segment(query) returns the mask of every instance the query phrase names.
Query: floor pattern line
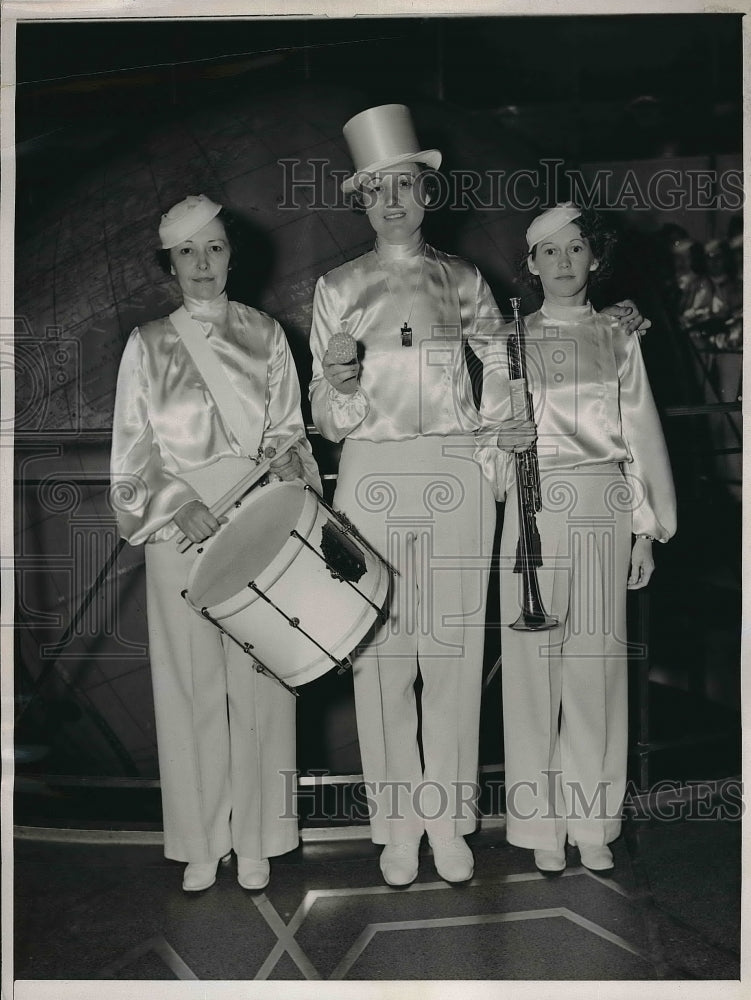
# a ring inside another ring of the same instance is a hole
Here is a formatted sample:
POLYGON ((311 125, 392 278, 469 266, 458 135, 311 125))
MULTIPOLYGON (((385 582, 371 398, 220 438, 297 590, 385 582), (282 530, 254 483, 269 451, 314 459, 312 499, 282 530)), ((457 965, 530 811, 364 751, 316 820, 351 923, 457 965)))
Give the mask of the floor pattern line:
MULTIPOLYGON (((284 953, 288 952, 306 978, 318 980, 322 978, 296 941, 296 936, 317 901, 327 899, 433 891, 455 891, 455 887, 442 880, 437 882, 416 882, 403 889, 398 889, 385 885, 308 890, 288 924, 285 924, 264 893, 254 901, 278 939, 255 975, 256 980, 267 980, 284 953), (261 901, 265 901, 269 909, 261 909, 261 901)), ((510 874, 496 878, 473 878, 466 886, 517 884, 549 881, 548 877, 536 871, 510 874)), ((600 877, 582 866, 566 869, 560 877, 589 877, 602 886, 632 901, 632 894, 613 880, 600 877)), ((468 918, 439 918, 451 920, 462 920, 468 918)), ((603 928, 603 936, 610 933, 603 928)), ((630 946, 625 949, 633 951, 630 946)))
POLYGON ((376 935, 381 932, 448 927, 471 926, 496 923, 515 922, 538 919, 563 918, 633 954, 648 961, 649 957, 625 939, 564 907, 555 907, 544 909, 458 917, 447 917, 376 923, 369 924, 361 933, 329 978, 334 981, 343 979, 376 935))
POLYGON ((567 908, 561 908, 565 917, 571 921, 594 934, 643 959, 652 964, 650 954, 632 944, 621 936, 582 916, 567 908))
MULTIPOLYGON (((315 903, 320 893, 327 890, 308 890, 293 916, 286 926, 287 932, 291 937, 295 936, 315 903)), ((286 949, 281 941, 277 941, 256 975, 256 979, 264 979, 268 977, 286 949)))
POLYGON ((278 939, 271 952, 256 974, 255 979, 266 979, 275 966, 284 951, 288 953, 307 980, 318 980, 322 978, 295 938, 294 933, 282 919, 266 895, 263 893, 252 898, 254 904, 278 939), (272 963, 272 954, 276 956, 272 963))
POLYGON ((146 940, 139 945, 129 950, 115 962, 111 963, 100 970, 97 978, 106 979, 114 979, 117 972, 150 952, 157 954, 178 980, 189 981, 197 981, 199 978, 163 936, 159 935, 146 940))
POLYGON ((638 895, 627 889, 614 879, 597 875, 594 871, 587 869, 582 866, 581 872, 585 874, 594 881, 627 899, 635 904, 638 902, 638 895))

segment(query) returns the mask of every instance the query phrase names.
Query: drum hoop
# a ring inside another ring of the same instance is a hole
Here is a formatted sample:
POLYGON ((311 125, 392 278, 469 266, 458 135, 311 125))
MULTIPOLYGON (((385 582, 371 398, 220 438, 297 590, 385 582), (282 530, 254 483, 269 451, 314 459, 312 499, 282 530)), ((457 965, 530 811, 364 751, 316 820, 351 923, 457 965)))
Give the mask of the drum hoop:
MULTIPOLYGON (((203 551, 194 562, 188 578, 185 599, 194 610, 200 613, 202 607, 206 606, 211 613, 212 617, 219 621, 233 616, 242 611, 261 598, 246 586, 219 603, 212 606, 195 604, 191 599, 190 590, 202 561, 209 553, 214 539, 220 537, 221 531, 203 544, 203 551)), ((289 568, 297 557, 304 544, 290 535, 270 562, 255 578, 256 585, 262 590, 269 590, 289 568)), ((303 505, 297 523, 290 525, 289 530, 296 529, 305 540, 309 537, 316 523, 319 504, 315 494, 309 490, 305 490, 303 505)), ((269 491, 277 491, 290 488, 291 483, 279 482, 258 488, 263 492, 252 493, 241 502, 241 509, 256 501, 256 496, 269 496, 269 491)), ((301 490, 305 488, 301 485, 293 484, 301 490)), ((234 519, 230 518, 230 523, 225 527, 230 527, 234 519)))

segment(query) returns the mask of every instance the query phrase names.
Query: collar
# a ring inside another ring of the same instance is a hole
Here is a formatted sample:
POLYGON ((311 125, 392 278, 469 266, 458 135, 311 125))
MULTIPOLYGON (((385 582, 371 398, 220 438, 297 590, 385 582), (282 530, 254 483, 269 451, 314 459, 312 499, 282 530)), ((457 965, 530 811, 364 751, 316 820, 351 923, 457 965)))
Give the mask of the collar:
POLYGON ((580 306, 561 306, 545 300, 540 310, 541 315, 546 319, 550 319, 560 322, 578 323, 595 315, 594 310, 590 302, 580 306))
POLYGON ((193 318, 202 323, 221 324, 227 316, 228 298, 225 290, 219 295, 211 300, 198 300, 185 296, 183 304, 186 310, 193 318))
POLYGON ((396 261, 404 261, 412 259, 422 259, 426 249, 426 243, 419 230, 414 239, 406 244, 390 244, 384 243, 377 239, 375 246, 375 253, 382 262, 390 263, 396 261))

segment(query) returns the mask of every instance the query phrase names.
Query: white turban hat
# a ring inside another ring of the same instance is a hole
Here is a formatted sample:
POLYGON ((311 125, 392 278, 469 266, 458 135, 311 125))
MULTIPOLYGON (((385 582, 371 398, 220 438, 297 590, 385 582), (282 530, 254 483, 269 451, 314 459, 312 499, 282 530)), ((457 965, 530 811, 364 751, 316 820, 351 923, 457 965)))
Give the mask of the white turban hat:
POLYGON ((158 232, 163 249, 169 249, 188 239, 197 233, 221 211, 222 206, 212 201, 203 194, 187 196, 184 200, 178 203, 162 216, 158 232))
POLYGON ((581 216, 581 209, 571 202, 558 204, 535 218, 527 230, 526 237, 530 251, 541 241, 551 236, 573 221, 581 216))

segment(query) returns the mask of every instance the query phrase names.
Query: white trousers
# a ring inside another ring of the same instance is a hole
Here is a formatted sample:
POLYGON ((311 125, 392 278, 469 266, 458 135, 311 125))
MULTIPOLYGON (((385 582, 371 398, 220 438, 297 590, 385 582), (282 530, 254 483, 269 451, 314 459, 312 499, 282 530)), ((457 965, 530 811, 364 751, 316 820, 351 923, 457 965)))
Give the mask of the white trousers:
POLYGON ((182 556, 172 541, 145 545, 150 659, 156 718, 166 857, 189 862, 215 861, 232 849, 241 857, 257 859, 279 855, 296 847, 299 837, 295 813, 295 698, 274 679, 256 672, 250 657, 193 610, 181 596, 196 555, 196 546, 182 556))
POLYGON ((507 498, 501 549, 502 681, 508 842, 521 847, 554 850, 563 847, 567 835, 580 844, 603 845, 618 837, 626 777, 627 751, 627 695, 626 585, 630 554, 631 519, 629 491, 617 464, 541 473, 542 509, 537 515, 544 565, 537 571, 544 608, 559 619, 559 626, 547 632, 519 632, 506 627, 519 617, 521 575, 513 573, 518 527, 516 487, 507 498))
POLYGON ((383 844, 419 839, 426 829, 431 837, 463 836, 475 829, 479 726, 487 583, 495 521, 495 502, 472 456, 473 438, 459 435, 377 443, 347 439, 341 458, 335 505, 346 512, 364 536, 400 572, 393 580, 389 621, 373 633, 359 651, 354 668, 357 727, 369 805, 372 841, 383 844), (423 687, 419 705, 414 688, 419 669, 423 687))

